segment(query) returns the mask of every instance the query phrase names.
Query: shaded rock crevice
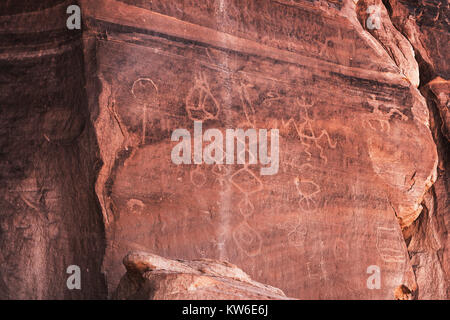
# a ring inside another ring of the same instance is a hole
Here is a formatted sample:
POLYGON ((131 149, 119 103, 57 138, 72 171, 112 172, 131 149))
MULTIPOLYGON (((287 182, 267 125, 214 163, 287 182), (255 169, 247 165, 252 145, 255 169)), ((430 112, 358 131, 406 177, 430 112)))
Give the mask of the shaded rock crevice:
POLYGON ((0 117, 1 131, 0 184, 0 299, 106 299, 105 279, 100 269, 105 249, 105 231, 98 202, 93 188, 99 167, 98 148, 94 130, 90 121, 85 86, 82 32, 67 30, 65 23, 68 1, 50 1, 27 2, 9 1, 0 3, 2 30, 0 37, 2 45, 0 56, 1 81, 0 102, 2 110, 0 117), (66 283, 69 276, 66 271, 70 265, 79 265, 82 275, 82 290, 69 290, 66 283))

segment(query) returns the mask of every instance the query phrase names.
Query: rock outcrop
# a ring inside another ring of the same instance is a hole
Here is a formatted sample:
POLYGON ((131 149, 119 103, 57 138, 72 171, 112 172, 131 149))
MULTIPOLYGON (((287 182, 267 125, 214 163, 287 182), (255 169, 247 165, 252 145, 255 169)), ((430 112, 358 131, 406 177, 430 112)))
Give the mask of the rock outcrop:
POLYGON ((98 299, 106 297, 105 279, 101 272, 102 257, 105 251, 105 233, 100 208, 94 189, 99 167, 98 148, 94 128, 90 120, 84 74, 84 57, 82 33, 78 31, 68 32, 66 25, 66 9, 69 2, 59 1, 7 1, 0 2, 0 212, 0 299, 98 299), (80 266, 83 278, 82 290, 68 290, 66 283, 68 275, 65 270, 71 265, 80 266))
POLYGON ((119 284, 115 298, 208 298, 212 287, 224 288, 225 296, 284 298, 281 292, 259 285, 255 281, 279 288, 289 297, 305 299, 448 299, 450 292, 449 237, 449 55, 448 5, 440 1, 370 0, 150 0, 79 0, 83 20, 82 31, 66 30, 66 8, 75 1, 51 0, 17 2, 8 0, 0 3, 0 84, 0 132, 0 298, 111 298, 119 284), (243 151, 247 164, 219 160, 229 146, 225 143, 214 152, 215 163, 202 160, 213 140, 194 133, 194 122, 202 123, 202 135, 209 129, 225 138, 227 129, 267 130, 270 161, 261 161, 261 150, 249 146, 243 151), (177 128, 203 153, 188 164, 173 163, 172 152, 178 141, 171 136, 177 128), (66 289, 66 267, 80 265, 84 279, 81 291, 66 289), (381 288, 371 289, 366 285, 371 265, 380 268, 381 288), (132 250, 149 250, 159 256, 182 258, 182 262, 136 253, 125 258, 127 273, 123 278, 122 258, 132 250), (212 261, 229 261, 242 269, 212 261), (270 165, 274 174, 260 174, 270 165), (278 138, 279 150, 269 148, 278 138), (230 281, 230 272, 241 275, 230 281), (199 289, 185 290, 198 283, 199 289))
POLYGON ((128 272, 123 276, 113 297, 115 299, 184 300, 264 300, 270 299, 283 300, 288 299, 283 292, 279 289, 253 281, 247 274, 237 267, 227 262, 204 259, 190 261, 176 260, 171 260, 145 252, 131 252, 124 258, 123 262, 128 272))
POLYGON ((450 138, 449 133, 450 123, 449 112, 450 104, 449 100, 450 92, 450 67, 448 58, 450 54, 449 5, 447 1, 418 1, 390 0, 384 2, 389 12, 392 21, 396 28, 406 37, 413 47, 420 71, 420 91, 426 99, 431 114, 430 125, 439 155, 439 163, 437 169, 437 180, 424 198, 422 215, 417 219, 412 227, 405 230, 405 237, 419 289, 417 293, 417 299, 445 299, 450 297, 450 239, 448 235, 450 228, 450 181, 449 172, 450 138))

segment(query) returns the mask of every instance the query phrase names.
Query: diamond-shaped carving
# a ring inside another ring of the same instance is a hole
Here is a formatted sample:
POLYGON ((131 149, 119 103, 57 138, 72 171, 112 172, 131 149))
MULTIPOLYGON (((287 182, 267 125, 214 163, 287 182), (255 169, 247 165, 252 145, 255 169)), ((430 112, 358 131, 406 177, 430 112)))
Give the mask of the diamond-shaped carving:
POLYGON ((262 186, 262 184, 260 180, 251 170, 245 168, 238 171, 234 174, 232 176, 231 180, 232 182, 241 192, 246 193, 252 193, 261 190, 262 186))
POLYGON ((248 217, 252 215, 254 211, 254 206, 252 202, 247 198, 244 198, 244 199, 240 201, 238 205, 240 212, 244 217, 248 217))

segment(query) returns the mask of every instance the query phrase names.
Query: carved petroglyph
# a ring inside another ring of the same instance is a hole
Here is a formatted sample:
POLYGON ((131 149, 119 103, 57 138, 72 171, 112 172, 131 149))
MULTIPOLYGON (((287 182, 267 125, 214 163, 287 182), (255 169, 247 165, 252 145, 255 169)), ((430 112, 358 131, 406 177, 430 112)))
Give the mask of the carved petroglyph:
MULTIPOLYGON (((313 146, 319 150, 319 157, 327 164, 327 158, 324 154, 324 147, 321 146, 320 141, 324 137, 329 148, 335 149, 337 144, 333 142, 327 130, 323 128, 318 135, 315 129, 315 121, 310 114, 313 103, 307 103, 303 97, 295 98, 294 102, 297 108, 295 109, 300 110, 301 120, 297 121, 293 118, 289 118, 288 120, 280 119, 282 120, 275 119, 271 121, 270 125, 275 128, 279 129, 281 134, 286 134, 293 130, 295 130, 297 136, 304 148, 304 152, 308 155, 308 161, 310 161, 312 157, 312 153, 310 150, 313 146)), ((282 104, 285 103, 285 98, 274 97, 270 97, 263 102, 270 105, 274 103, 282 104)))
MULTIPOLYGON (((238 138, 246 147, 239 156, 245 159, 245 155, 248 154, 248 162, 245 162, 244 167, 231 175, 230 182, 242 193, 243 198, 238 204, 239 212, 243 217, 243 221, 239 227, 233 232, 233 237, 238 247, 242 249, 248 256, 253 256, 259 254, 262 246, 262 239, 259 233, 250 227, 247 220, 254 212, 254 205, 250 199, 250 196, 262 190, 264 185, 261 179, 250 169, 249 164, 254 163, 258 156, 252 153, 253 147, 246 144, 238 138), (251 236, 251 242, 249 242, 248 236, 251 236)), ((252 86, 244 74, 241 74, 242 77, 240 81, 239 92, 242 110, 245 117, 244 122, 240 124, 256 130, 255 115, 255 111, 247 89, 252 86)))
POLYGON ((304 249, 304 245, 306 240, 307 233, 307 229, 305 225, 298 219, 299 220, 294 223, 286 223, 280 226, 287 231, 287 237, 288 243, 298 250, 304 249))
MULTIPOLYGON (((257 150, 254 145, 249 146, 246 144, 245 137, 236 136, 238 145, 242 145, 246 147, 238 150, 237 159, 245 159, 248 155, 248 161, 244 160, 243 167, 234 172, 232 168, 229 168, 219 162, 225 161, 216 161, 210 169, 216 181, 223 187, 230 183, 243 196, 237 206, 243 219, 239 225, 233 232, 233 238, 237 245, 243 252, 249 256, 259 254, 261 246, 261 236, 249 225, 247 220, 254 212, 255 207, 250 198, 254 194, 263 189, 263 181, 256 175, 255 175, 250 167, 250 163, 255 164, 258 158, 254 150, 257 150)), ((195 121, 217 120, 221 110, 221 106, 212 92, 205 73, 201 72, 194 78, 194 85, 188 93, 185 103, 185 108, 189 119, 195 121)), ((239 96, 243 117, 243 121, 239 123, 239 127, 243 127, 256 129, 255 120, 255 110, 248 91, 252 86, 250 82, 246 77, 244 73, 237 73, 234 79, 238 84, 236 90, 239 96)), ((207 179, 207 171, 199 165, 190 171, 191 183, 197 187, 203 187, 207 179)), ((226 153, 220 149, 222 156, 226 153)))
POLYGON ((142 213, 143 209, 144 209, 145 205, 141 200, 135 199, 131 199, 127 201, 127 207, 129 210, 131 212, 136 214, 137 213, 142 213))
POLYGON ((300 158, 295 157, 295 155, 292 157, 285 157, 284 160, 284 164, 285 166, 296 170, 296 172, 300 173, 308 171, 310 172, 315 168, 310 164, 312 163, 302 163, 300 158))
POLYGON ((233 233, 233 238, 236 244, 247 256, 252 257, 260 254, 262 245, 262 239, 260 234, 256 231, 245 221, 236 227, 233 233))
POLYGON ((247 163, 243 168, 237 171, 231 175, 231 182, 239 191, 248 196, 263 189, 263 183, 260 178, 256 175, 248 167, 247 163))
POLYGON ((213 240, 211 241, 211 245, 216 248, 217 248, 218 251, 221 252, 225 249, 226 243, 226 242, 223 238, 219 238, 219 240, 213 240))
POLYGON ((190 172, 190 180, 193 185, 199 188, 200 187, 204 186, 207 180, 206 174, 202 168, 200 167, 202 166, 196 166, 194 170, 193 168, 190 172))
POLYGON ((296 248, 304 247, 306 239, 307 231, 305 226, 303 225, 297 225, 295 229, 289 232, 288 231, 287 237, 290 244, 296 248))
POLYGON ((310 109, 313 105, 299 99, 296 99, 296 102, 299 107, 303 109, 304 113, 304 121, 298 126, 296 126, 297 132, 301 142, 306 147, 305 151, 309 156, 310 160, 312 155, 309 150, 313 145, 320 150, 320 158, 324 160, 325 163, 327 163, 327 158, 324 154, 324 148, 320 145, 319 141, 324 137, 325 137, 330 148, 335 149, 336 147, 336 143, 333 143, 326 129, 322 129, 319 135, 316 135, 314 128, 314 122, 315 120, 311 118, 310 113, 310 109))
MULTIPOLYGON (((230 175, 232 171, 232 170, 229 166, 215 163, 211 169, 211 171, 215 177, 215 181, 218 182, 221 187, 225 187, 224 186, 229 180, 230 175)), ((224 162, 225 154, 226 154, 224 150, 219 146, 218 148, 223 156, 222 157, 222 162, 224 162)))
POLYGON ((146 133, 147 119, 147 108, 150 107, 157 108, 156 104, 158 103, 158 89, 155 83, 149 78, 140 78, 135 80, 132 87, 131 92, 137 101, 142 104, 143 111, 142 122, 142 144, 145 144, 146 133))
POLYGON ((311 262, 307 262, 306 264, 308 275, 309 278, 313 280, 320 280, 325 279, 325 271, 323 262, 322 261, 318 264, 316 264, 311 262))
POLYGON ((232 170, 229 166, 225 165, 216 164, 211 168, 211 172, 216 176, 215 181, 217 181, 221 187, 224 187, 225 183, 229 182, 229 178, 232 171, 232 170))
MULTIPOLYGON (((212 93, 207 80, 206 76, 203 72, 199 72, 194 78, 194 86, 189 91, 185 100, 185 108, 188 118, 193 121, 199 121, 203 122, 207 120, 217 119, 220 110, 220 106, 215 97, 212 93)), ((207 179, 206 174, 201 166, 196 165, 190 172, 190 180, 193 185, 197 187, 201 187, 205 184, 207 179)), ((226 167, 220 164, 214 163, 212 171, 221 185, 224 184, 228 175, 228 171, 226 167)), ((223 162, 225 153, 223 149, 220 146, 219 148, 223 157, 216 162, 223 162)))
POLYGON ((272 119, 269 123, 269 127, 271 127, 279 129, 281 135, 288 133, 292 127, 297 133, 298 131, 297 124, 295 120, 292 118, 287 119, 289 120, 279 119, 272 119))
POLYGON ((282 230, 287 236, 287 245, 293 247, 299 251, 305 251, 305 243, 307 235, 307 228, 305 224, 301 220, 300 216, 298 216, 293 219, 292 218, 288 220, 281 223, 278 223, 275 227, 282 230))
POLYGON ((254 206, 252 202, 248 199, 248 196, 245 197, 239 202, 238 207, 240 212, 242 216, 247 217, 251 216, 253 214, 254 210, 254 206))
MULTIPOLYGON (((220 106, 210 89, 206 76, 202 71, 196 76, 194 78, 194 86, 189 91, 186 97, 185 104, 185 109, 190 120, 195 121, 202 121, 217 119, 220 110, 220 106)), ((201 187, 205 184, 207 179, 206 174, 200 166, 196 166, 190 173, 190 179, 192 184, 197 187, 201 187)), ((221 173, 225 171, 222 167, 222 165, 214 164, 212 171, 218 178, 222 185, 224 181, 224 177, 221 173), (220 165, 220 169, 216 167, 220 165)), ((224 151, 221 149, 221 154, 224 155, 224 151)))
POLYGON ((247 75, 242 72, 240 72, 239 86, 238 89, 240 99, 243 112, 245 116, 245 122, 240 124, 239 123, 239 127, 243 126, 246 127, 256 128, 255 110, 249 94, 248 89, 254 87, 248 79, 247 75))
POLYGON ((194 121, 204 121, 212 119, 217 119, 220 111, 220 106, 216 99, 211 92, 208 82, 204 73, 200 72, 195 78, 194 85, 190 90, 186 98, 185 105, 186 110, 189 118, 194 121))
MULTIPOLYGON (((319 160, 326 164, 328 160, 325 154, 325 148, 335 149, 337 145, 332 139, 326 129, 317 129, 316 121, 312 115, 313 103, 309 102, 302 96, 291 98, 279 97, 276 93, 273 93, 264 101, 269 107, 280 108, 286 105, 290 105, 294 104, 299 113, 299 119, 297 120, 293 117, 286 119, 272 119, 269 126, 279 129, 281 135, 287 136, 293 133, 303 147, 306 158, 301 156, 291 155, 285 155, 283 161, 284 173, 287 170, 294 170, 297 176, 291 180, 298 194, 298 199, 299 209, 305 212, 312 213, 317 210, 317 206, 318 196, 321 191, 321 187, 313 179, 303 177, 314 170, 315 166, 312 161, 313 152, 313 148, 319 151, 319 160)), ((306 237, 307 229, 300 221, 286 228, 288 243, 298 250, 301 250, 306 237)), ((323 278, 324 271, 323 260, 318 266, 310 263, 308 267, 308 272, 311 277, 323 278)))
POLYGON ((311 211, 316 209, 316 201, 313 197, 321 191, 320 186, 314 182, 310 180, 301 179, 299 176, 294 179, 294 184, 297 190, 300 197, 299 204, 305 211, 311 211))
POLYGON ((371 129, 375 131, 379 131, 385 133, 390 133, 390 119, 394 116, 398 118, 402 121, 407 121, 408 117, 401 112, 395 105, 386 105, 381 103, 374 98, 369 101, 369 105, 374 109, 370 114, 366 115, 364 121, 368 124, 371 129))
MULTIPOLYGON (((311 260, 319 255, 320 255, 318 263, 311 261, 306 264, 307 269, 308 277, 313 280, 328 280, 328 273, 326 269, 325 259, 323 254, 325 250, 325 246, 324 242, 320 240, 321 241, 315 242, 312 254, 310 258, 311 260)), ((314 259, 315 260, 318 258, 314 259)))
MULTIPOLYGON (((317 129, 317 125, 312 113, 313 104, 306 101, 303 96, 287 98, 278 96, 273 92, 269 94, 262 104, 274 104, 272 109, 279 107, 291 106, 300 113, 297 121, 293 117, 288 120, 280 119, 269 119, 266 123, 272 128, 280 130, 282 134, 289 134, 293 133, 303 147, 303 153, 307 155, 306 164, 304 159, 290 159, 290 163, 285 165, 295 169, 297 176, 292 180, 294 190, 298 193, 298 203, 301 210, 311 212, 317 209, 317 197, 322 188, 314 181, 303 177, 303 172, 314 169, 312 161, 313 153, 318 155, 319 159, 326 164, 328 160, 325 154, 325 148, 335 149, 336 145, 326 129, 317 129)), ((258 254, 262 243, 262 236, 250 226, 249 220, 255 212, 255 206, 252 200, 256 194, 264 189, 264 181, 252 171, 254 166, 250 165, 257 157, 253 147, 235 137, 245 146, 245 150, 241 150, 244 154, 237 155, 238 158, 249 159, 237 171, 222 164, 214 164, 210 169, 215 180, 222 187, 230 183, 242 196, 236 206, 243 219, 233 232, 233 239, 236 244, 246 255, 251 256, 258 254)), ((221 107, 210 87, 207 77, 204 72, 200 72, 194 79, 194 85, 188 93, 185 106, 188 118, 195 121, 217 120, 221 107)), ((251 94, 251 90, 254 86, 246 73, 239 71, 232 76, 234 83, 235 92, 238 96, 241 106, 242 121, 238 122, 240 128, 251 129, 256 129, 256 113, 251 94)), ((307 231, 299 222, 295 227, 287 232, 288 242, 295 247, 301 247, 307 231)), ((202 187, 206 184, 208 171, 200 166, 195 166, 190 173, 191 183, 196 187, 202 187)))
POLYGON ((402 246, 402 240, 400 235, 397 229, 393 228, 383 227, 379 226, 377 229, 376 247, 381 257, 385 262, 398 263, 404 263, 406 259, 405 254, 404 248, 402 246))

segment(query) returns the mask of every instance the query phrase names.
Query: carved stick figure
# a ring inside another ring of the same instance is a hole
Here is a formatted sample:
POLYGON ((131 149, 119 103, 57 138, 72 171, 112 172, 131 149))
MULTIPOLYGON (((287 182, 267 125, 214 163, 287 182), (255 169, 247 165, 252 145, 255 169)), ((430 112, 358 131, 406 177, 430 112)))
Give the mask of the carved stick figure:
POLYGON ((199 74, 195 79, 194 87, 192 87, 188 94, 186 98, 186 110, 190 119, 196 121, 205 121, 211 119, 217 119, 218 115, 220 111, 220 106, 211 92, 210 88, 205 75, 203 73, 199 73, 199 74))
POLYGON ((147 108, 150 105, 154 106, 158 101, 158 88, 152 80, 148 78, 138 78, 133 84, 131 91, 133 95, 139 102, 143 104, 142 130, 142 144, 145 144, 147 115, 146 116, 147 108))

